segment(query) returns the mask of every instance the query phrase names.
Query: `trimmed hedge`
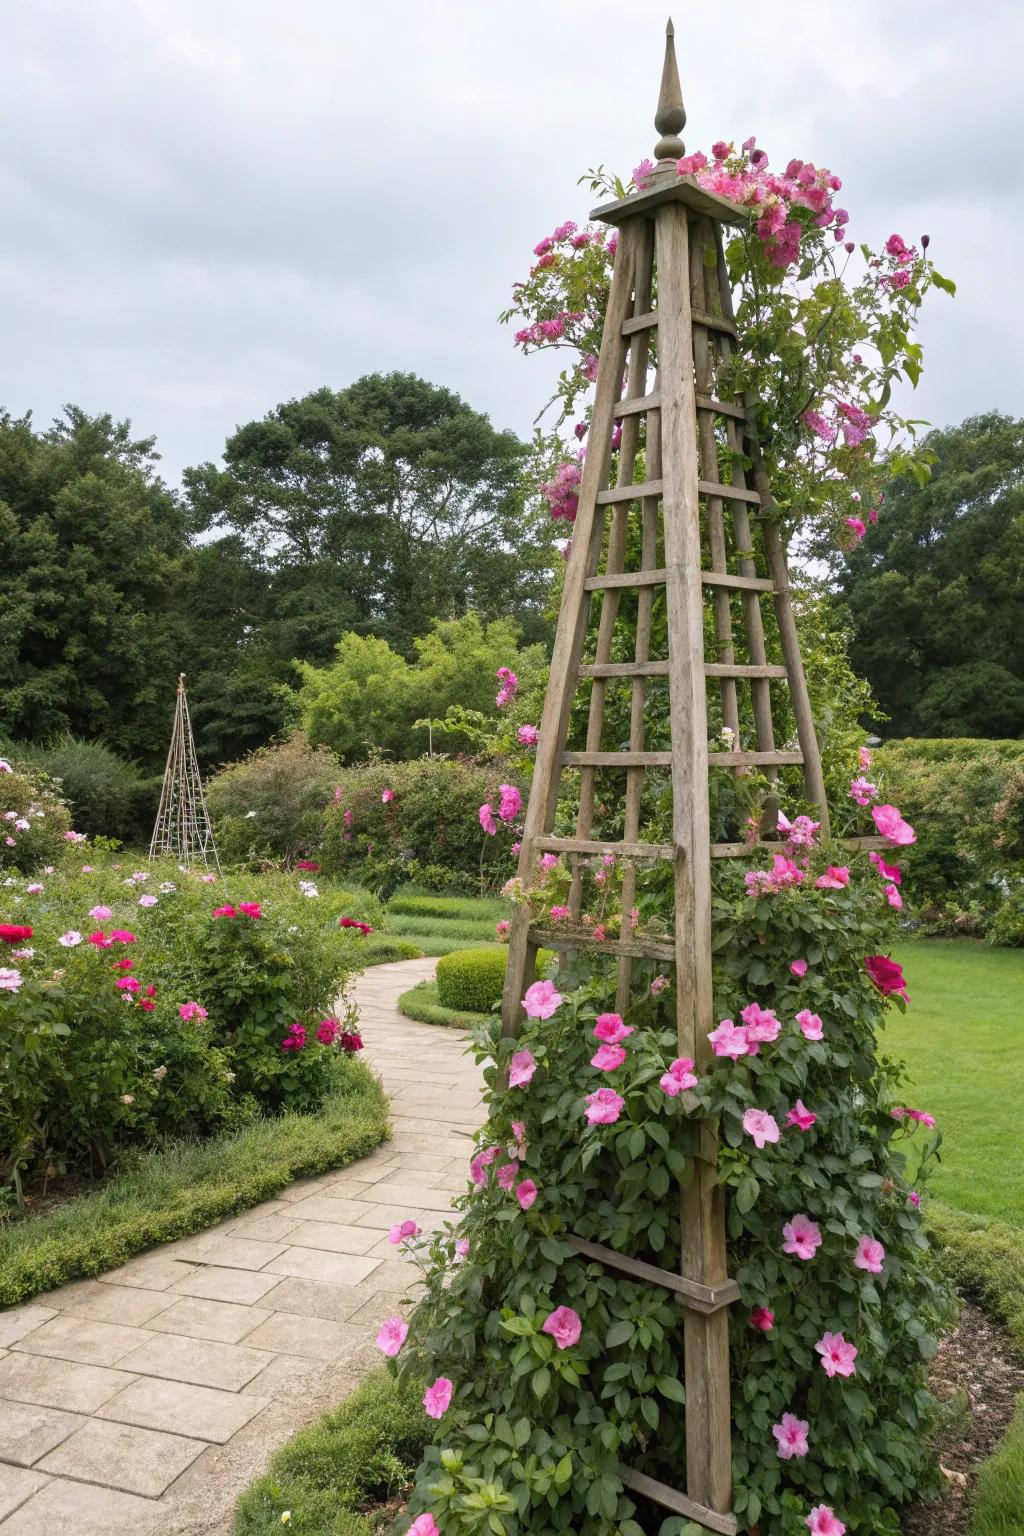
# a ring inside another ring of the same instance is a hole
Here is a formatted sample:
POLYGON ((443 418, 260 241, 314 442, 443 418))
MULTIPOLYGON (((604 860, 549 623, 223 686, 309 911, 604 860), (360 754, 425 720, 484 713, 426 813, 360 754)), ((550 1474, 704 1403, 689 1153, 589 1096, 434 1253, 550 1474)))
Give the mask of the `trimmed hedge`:
MULTIPOLYGON (((443 1007, 480 1014, 489 1014, 500 1001, 504 983, 508 952, 507 946, 483 948, 469 948, 453 951, 438 960, 436 971, 438 998, 443 1007)), ((554 957, 553 951, 543 949, 538 951, 536 964, 537 974, 541 974, 554 957)))
POLYGON ((423 958, 425 951, 414 943, 399 937, 392 937, 385 933, 377 933, 368 937, 360 953, 361 962, 364 968, 403 960, 423 958))
POLYGON ((471 1011, 447 1008, 440 1003, 436 982, 422 981, 400 996, 396 1006, 403 1015, 418 1022, 450 1028, 471 1029, 487 1021, 488 1015, 471 1011))

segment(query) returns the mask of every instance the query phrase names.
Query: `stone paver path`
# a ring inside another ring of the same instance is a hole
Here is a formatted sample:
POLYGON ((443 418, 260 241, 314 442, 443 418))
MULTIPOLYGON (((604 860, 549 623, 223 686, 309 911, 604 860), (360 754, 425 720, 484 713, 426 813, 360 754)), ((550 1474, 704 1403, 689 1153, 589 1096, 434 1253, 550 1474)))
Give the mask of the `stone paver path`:
POLYGON ((386 1240, 389 1225, 412 1215, 426 1228, 445 1219, 452 1196, 465 1188, 472 1135, 481 1118, 479 1074, 460 1032, 414 1023, 396 1013, 394 999, 433 970, 432 959, 374 967, 357 988, 368 1062, 379 1072, 392 1099, 394 1139, 351 1167, 292 1185, 276 1198, 197 1236, 161 1246, 94 1280, 75 1283, 0 1314, 0 1536, 227 1536, 237 1495, 295 1429, 342 1399, 380 1358, 373 1342, 380 1322, 411 1296, 416 1272, 386 1240))

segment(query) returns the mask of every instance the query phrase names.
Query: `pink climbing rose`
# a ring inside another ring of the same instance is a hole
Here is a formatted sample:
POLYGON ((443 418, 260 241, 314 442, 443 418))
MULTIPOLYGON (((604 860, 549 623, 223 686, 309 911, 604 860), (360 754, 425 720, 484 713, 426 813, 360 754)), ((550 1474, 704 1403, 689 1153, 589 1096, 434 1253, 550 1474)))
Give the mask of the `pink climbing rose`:
POLYGON ((902 880, 901 871, 898 865, 889 865, 877 851, 871 851, 869 855, 870 860, 883 880, 890 882, 896 885, 900 885, 902 880))
POLYGON ((519 814, 522 806, 522 799, 520 791, 514 786, 502 783, 499 787, 500 799, 498 813, 501 821, 507 824, 515 820, 519 814))
POLYGON ((520 745, 527 746, 533 746, 537 745, 539 738, 539 730, 535 725, 529 724, 525 724, 517 728, 517 739, 520 745))
POLYGON ((792 1413, 784 1413, 780 1422, 773 1426, 772 1432, 777 1442, 778 1455, 781 1459, 804 1458, 808 1453, 808 1438, 809 1422, 798 1419, 792 1413))
POLYGON ((185 1020, 205 1020, 208 1016, 207 1011, 194 1001, 187 1001, 178 1008, 179 1016, 185 1020))
POLYGON ((424 1513, 415 1519, 408 1529, 407 1536, 441 1536, 439 1529, 430 1513, 424 1513))
POLYGON ((789 968, 792 974, 800 979, 806 976, 808 969, 808 964, 807 960, 802 958, 792 961, 789 968))
POLYGON ((748 1043, 749 1054, 758 1054, 757 1050, 749 1050, 750 1045, 775 1042, 781 1030, 781 1024, 773 1010, 762 1008, 758 1003, 751 1003, 743 1008, 741 1014, 748 1043))
POLYGON ((530 1209, 536 1200, 538 1192, 537 1186, 533 1180, 525 1179, 517 1186, 515 1192, 520 1207, 524 1210, 530 1209))
POLYGON ((571 1347, 580 1340, 582 1329, 581 1319, 571 1307, 560 1306, 549 1314, 542 1325, 542 1330, 554 1339, 557 1347, 561 1350, 571 1347))
POLYGON ((605 1013, 597 1017, 593 1031, 594 1036, 610 1045, 619 1044, 633 1032, 633 1026, 625 1025, 620 1015, 616 1013, 605 1013))
POLYGON ((440 1419, 448 1409, 451 1401, 453 1390, 453 1384, 450 1379, 443 1377, 438 1377, 433 1384, 426 1389, 423 1400, 423 1405, 428 1416, 435 1419, 440 1419))
POLYGON ((771 1331, 774 1325, 774 1313, 766 1307, 759 1306, 752 1309, 749 1319, 750 1326, 756 1331, 767 1332, 771 1331))
POLYGON ((812 1536, 844 1536, 846 1525, 836 1517, 830 1507, 823 1504, 813 1508, 805 1519, 805 1523, 812 1536))
POLYGON ((723 1019, 714 1031, 709 1033, 708 1038, 712 1044, 716 1056, 737 1059, 748 1054, 749 1043, 746 1030, 736 1026, 731 1019, 723 1019))
POLYGON ((382 803, 387 804, 395 800, 395 793, 391 788, 386 788, 382 791, 381 798, 382 803))
POLYGON ((401 1318, 396 1316, 384 1320, 381 1325, 376 1340, 377 1347, 386 1355, 390 1357, 396 1356, 404 1343, 409 1331, 409 1325, 401 1318))
POLYGON ((881 1242, 867 1235, 862 1235, 858 1241, 855 1256, 853 1260, 854 1266, 864 1271, 877 1274, 882 1273, 885 1254, 885 1249, 881 1242))
POLYGON ((822 1021, 820 1016, 808 1009, 804 1009, 796 1014, 796 1020, 805 1038, 810 1041, 819 1041, 824 1038, 822 1021))
POLYGON ((542 980, 534 983, 528 988, 521 1004, 529 1018, 549 1019, 553 1015, 562 1002, 562 998, 550 980, 542 980))
POLYGON ((822 1241, 820 1227, 803 1213, 795 1216, 783 1226, 784 1242, 782 1246, 785 1253, 793 1255, 805 1262, 813 1258, 822 1241))
POLYGON ((497 824, 494 817, 493 811, 489 803, 484 803, 479 807, 478 816, 481 827, 485 833, 491 836, 495 836, 497 832, 497 824))
POLYGON ((536 1070, 536 1063, 532 1053, 525 1049, 514 1053, 510 1061, 509 1080, 509 1087, 527 1086, 531 1081, 536 1070))
POLYGON ((388 1235, 388 1239, 391 1244, 396 1246, 419 1235, 421 1229, 414 1219, 406 1219, 391 1226, 388 1235))
POLYGON ((699 1080, 693 1071, 694 1061, 689 1057, 674 1059, 668 1070, 660 1079, 660 1087, 670 1097, 678 1096, 682 1092, 696 1087, 699 1080))
POLYGON ((842 1333, 830 1333, 826 1332, 813 1348, 821 1357, 822 1366, 829 1378, 837 1376, 850 1377, 856 1373, 855 1360, 858 1352, 856 1347, 845 1339, 842 1333))
POLYGON ((872 815, 877 831, 895 846, 906 846, 912 844, 917 840, 913 827, 903 819, 897 808, 891 805, 872 806, 872 815))
POLYGON ((797 1128, 803 1132, 808 1130, 816 1123, 817 1117, 815 1113, 809 1111, 799 1097, 794 1106, 787 1113, 786 1122, 788 1126, 797 1128))
POLYGON ((841 889, 849 885, 850 875, 848 867, 829 865, 826 872, 815 880, 816 889, 841 889))
POLYGON ((514 1160, 503 1165, 497 1170, 496 1181, 501 1188, 506 1191, 511 1191, 514 1186, 519 1170, 519 1162, 514 1160))
POLYGON ((618 1120, 625 1103, 624 1099, 610 1088, 601 1088, 586 1096, 585 1117, 590 1124, 611 1124, 618 1120))
POLYGON ((905 979, 900 964, 886 956, 876 955, 864 958, 865 968, 870 979, 883 996, 898 995, 908 1001, 905 979))
POLYGON ((627 1055, 626 1051, 621 1045, 604 1043, 600 1046, 591 1060, 591 1066, 603 1071, 615 1071, 626 1059, 627 1055))
POLYGON ((742 1122, 744 1131, 753 1138, 756 1147, 760 1150, 768 1143, 777 1143, 781 1137, 779 1127, 772 1114, 755 1107, 750 1107, 744 1113, 742 1122))

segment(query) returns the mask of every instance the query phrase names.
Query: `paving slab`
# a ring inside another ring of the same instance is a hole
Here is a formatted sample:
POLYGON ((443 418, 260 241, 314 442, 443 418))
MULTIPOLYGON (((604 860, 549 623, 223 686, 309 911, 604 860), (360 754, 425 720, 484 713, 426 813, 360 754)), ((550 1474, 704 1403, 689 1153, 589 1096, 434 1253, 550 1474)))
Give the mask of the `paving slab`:
POLYGON ((341 1322, 319 1319, 312 1323, 308 1318, 289 1313, 280 1313, 273 1316, 254 1330, 245 1341, 248 1347, 315 1359, 332 1360, 339 1358, 365 1341, 366 1331, 357 1327, 353 1328, 341 1322))
POLYGON ((125 1358, 125 1367, 135 1373, 237 1391, 259 1373, 272 1357, 269 1352, 241 1346, 172 1335, 154 1334, 148 1342, 125 1358))
POLYGON ((292 1232, 292 1246, 311 1248, 351 1255, 365 1255, 374 1244, 375 1238, 373 1231, 367 1228, 322 1221, 301 1222, 292 1232))
POLYGON ((150 1319, 167 1308, 174 1299, 162 1291, 105 1283, 95 1280, 86 1280, 69 1285, 49 1294, 48 1299, 58 1305, 64 1313, 74 1313, 95 1321, 141 1327, 149 1323, 150 1319))
POLYGON ((280 1243, 268 1243, 225 1234, 214 1236, 197 1236, 175 1246, 176 1252, 186 1259, 203 1264, 245 1270, 258 1271, 284 1251, 284 1245, 280 1243))
POLYGON ((0 1314, 0 1346, 8 1348, 57 1315, 57 1308, 53 1306, 26 1305, 13 1308, 0 1314))
POLYGON ((167 1508, 151 1500, 105 1488, 63 1479, 55 1479, 34 1495, 3 1523, 3 1536, 148 1536, 165 1522, 167 1508))
POLYGON ((264 1274, 287 1275, 328 1282, 355 1285, 369 1276, 378 1266, 379 1260, 297 1246, 286 1249, 280 1257, 268 1264, 264 1274))
POLYGON ((73 1363, 41 1356, 11 1353, 0 1362, 0 1398, 90 1415, 110 1397, 134 1378, 130 1372, 73 1363))
POLYGON ((95 1483, 154 1499, 159 1497, 170 1485, 207 1447, 203 1441, 122 1423, 94 1418, 39 1463, 38 1470, 86 1482, 95 1483))
POLYGON ((250 1305, 257 1303, 278 1281, 278 1275, 210 1266, 195 1269, 187 1276, 173 1285, 172 1293, 250 1305))
POLYGON ((196 1265, 173 1258, 173 1244, 162 1252, 158 1250, 136 1259, 98 1278, 103 1283, 137 1287, 153 1290, 168 1290, 174 1283, 195 1272, 196 1265))
POLYGON ((0 1401, 0 1462, 29 1468, 87 1421, 85 1417, 50 1408, 34 1406, 18 1402, 0 1401))
POLYGON ((17 1467, 0 1465, 0 1522, 15 1511, 46 1485, 48 1478, 43 1474, 17 1467))
MULTIPOLYGON (((320 1221, 352 1225, 378 1201, 372 1194, 358 1200, 338 1197, 330 1194, 317 1194, 308 1196, 293 1205, 294 1212, 293 1225, 302 1221, 320 1221)), ((376 1185, 367 1185, 363 1188, 369 1193, 376 1185)))
POLYGON ((57 1316, 21 1339, 15 1347, 15 1351, 73 1361, 84 1364, 113 1366, 134 1348, 145 1343, 152 1335, 148 1330, 96 1321, 70 1313, 57 1316))
POLYGON ((151 1323, 154 1330, 192 1338, 212 1340, 225 1343, 237 1343, 255 1328, 272 1316, 272 1311, 266 1308, 195 1297, 181 1297, 151 1323))
POLYGON ((94 1417, 185 1436, 222 1445, 261 1412, 270 1402, 269 1396, 249 1395, 176 1381, 148 1377, 138 1379, 118 1393, 99 1409, 94 1417))
POLYGON ((363 1304, 357 1288, 295 1277, 284 1277, 263 1299, 264 1306, 279 1312, 291 1313, 308 1318, 344 1321, 363 1304))

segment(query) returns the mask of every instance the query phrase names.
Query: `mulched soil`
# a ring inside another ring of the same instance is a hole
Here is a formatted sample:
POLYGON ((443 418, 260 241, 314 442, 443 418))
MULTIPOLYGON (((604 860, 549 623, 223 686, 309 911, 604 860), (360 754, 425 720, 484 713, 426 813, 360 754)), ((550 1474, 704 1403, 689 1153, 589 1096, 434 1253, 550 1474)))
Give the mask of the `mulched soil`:
POLYGON ((1024 1391, 1024 1363, 1014 1354, 1008 1335, 972 1303, 962 1302, 957 1328, 943 1339, 931 1366, 930 1383, 938 1399, 959 1408, 941 1436, 938 1449, 945 1488, 939 1499, 914 1505, 903 1520, 903 1536, 964 1536, 968 1528, 973 1485, 979 1464, 992 1454, 1014 1415, 1015 1396, 1024 1391))

